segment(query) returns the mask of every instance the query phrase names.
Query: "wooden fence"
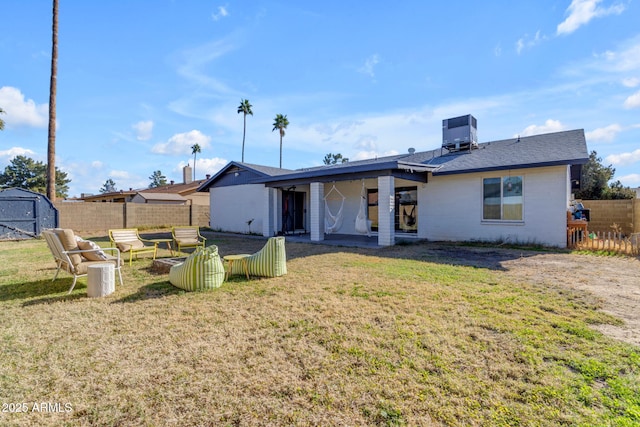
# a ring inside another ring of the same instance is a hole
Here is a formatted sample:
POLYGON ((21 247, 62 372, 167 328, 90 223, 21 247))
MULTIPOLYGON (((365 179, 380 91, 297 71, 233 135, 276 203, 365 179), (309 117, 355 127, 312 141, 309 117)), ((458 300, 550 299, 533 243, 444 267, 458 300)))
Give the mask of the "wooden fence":
POLYGON ((591 232, 585 233, 579 230, 568 230, 568 247, 572 249, 613 252, 635 256, 640 255, 640 233, 634 233, 628 236, 618 232, 591 232))

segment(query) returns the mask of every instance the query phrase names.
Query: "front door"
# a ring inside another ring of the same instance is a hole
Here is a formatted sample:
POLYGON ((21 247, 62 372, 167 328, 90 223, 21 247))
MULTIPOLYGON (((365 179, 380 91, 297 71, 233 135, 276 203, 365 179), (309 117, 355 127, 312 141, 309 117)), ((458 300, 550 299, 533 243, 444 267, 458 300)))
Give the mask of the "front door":
POLYGON ((305 198, 306 192, 287 191, 283 191, 282 204, 282 233, 284 234, 297 232, 306 232, 305 219, 305 198))

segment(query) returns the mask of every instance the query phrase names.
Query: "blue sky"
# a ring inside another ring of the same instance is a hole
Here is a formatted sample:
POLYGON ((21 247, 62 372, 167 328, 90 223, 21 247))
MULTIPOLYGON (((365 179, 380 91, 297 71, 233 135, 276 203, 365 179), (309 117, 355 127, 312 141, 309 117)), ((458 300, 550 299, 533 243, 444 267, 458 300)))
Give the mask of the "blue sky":
MULTIPOLYGON (((244 118, 236 112, 242 98, 250 99, 255 115, 247 117, 245 162, 279 166, 279 133, 272 131, 275 114, 286 114, 290 123, 283 141, 283 167, 291 169, 320 165, 326 153, 339 153, 353 160, 406 152, 411 146, 419 151, 441 146, 443 119, 469 114, 477 117, 479 142, 571 129, 585 129, 588 147, 617 169, 615 178, 632 187, 640 186, 640 5, 637 0, 550 0, 475 2, 467 1, 341 2, 228 1, 117 0, 110 2, 60 0, 56 154, 56 165, 71 177, 70 196, 98 192, 107 179, 114 179, 117 189, 146 188, 154 170, 160 170, 169 180, 182 181, 182 166, 194 162, 190 147, 197 142, 202 148, 196 163, 196 179, 216 172, 230 160, 240 161, 244 118)), ((17 154, 46 162, 51 40, 51 0, 2 1, 2 30, 0 34, 0 102, 6 127, 0 134, 0 170, 17 154)))

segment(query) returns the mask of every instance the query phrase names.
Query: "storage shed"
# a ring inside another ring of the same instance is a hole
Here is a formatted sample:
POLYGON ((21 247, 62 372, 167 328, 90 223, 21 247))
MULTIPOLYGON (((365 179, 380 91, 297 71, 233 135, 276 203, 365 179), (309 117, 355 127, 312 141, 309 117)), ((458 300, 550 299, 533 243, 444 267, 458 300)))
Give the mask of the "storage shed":
POLYGON ((38 237, 43 229, 50 228, 56 228, 58 225, 58 211, 50 200, 44 195, 20 188, 8 188, 10 189, 0 190, 0 240, 26 239, 31 238, 38 237))

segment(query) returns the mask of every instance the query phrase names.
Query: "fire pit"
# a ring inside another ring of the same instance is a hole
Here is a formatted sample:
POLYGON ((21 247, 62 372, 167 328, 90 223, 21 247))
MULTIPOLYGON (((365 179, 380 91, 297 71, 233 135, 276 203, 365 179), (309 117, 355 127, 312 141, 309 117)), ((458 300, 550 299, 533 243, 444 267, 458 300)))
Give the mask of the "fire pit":
POLYGON ((161 274, 168 274, 171 267, 175 265, 184 261, 187 257, 181 257, 177 258, 169 258, 157 259, 153 261, 152 270, 154 273, 161 274))

